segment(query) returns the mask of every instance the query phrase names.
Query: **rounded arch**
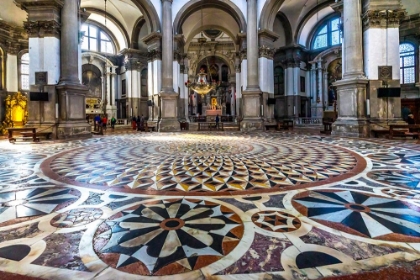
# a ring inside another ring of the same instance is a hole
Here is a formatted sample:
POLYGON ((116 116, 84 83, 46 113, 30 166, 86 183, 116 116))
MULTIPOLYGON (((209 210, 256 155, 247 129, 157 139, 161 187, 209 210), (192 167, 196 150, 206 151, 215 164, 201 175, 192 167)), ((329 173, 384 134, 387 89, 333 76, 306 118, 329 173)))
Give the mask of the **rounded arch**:
POLYGON ((161 30, 160 20, 152 1, 148 0, 132 0, 135 5, 139 8, 145 19, 147 24, 148 29, 148 33, 158 32, 162 31, 161 30))
POLYGON ((141 31, 145 24, 147 24, 145 18, 143 17, 139 17, 141 18, 138 18, 135 24, 133 29, 131 39, 132 37, 131 44, 131 48, 138 49, 139 47, 139 39, 141 39, 140 36, 141 31))
MULTIPOLYGON (((322 10, 326 8, 331 6, 335 1, 336 0, 327 0, 326 2, 320 3, 308 12, 299 23, 297 27, 296 32, 294 35, 294 39, 293 37, 294 42, 298 43, 300 40, 301 35, 303 30, 310 19, 316 14, 322 10)), ((329 15, 334 12, 331 7, 331 12, 326 15, 329 15)), ((321 22, 325 17, 325 15, 322 15, 322 19, 321 22)), ((318 22, 315 24, 318 25, 318 22)))
MULTIPOLYGON (((286 45, 291 45, 293 42, 293 35, 292 28, 290 22, 287 17, 284 13, 279 11, 276 16, 277 19, 279 20, 283 27, 285 35, 285 41, 286 45)), ((273 30, 274 28, 274 21, 273 23, 273 30)))
POLYGON ((240 31, 246 32, 246 21, 244 16, 240 9, 230 0, 208 0, 204 1, 200 0, 192 0, 182 7, 176 16, 174 22, 174 30, 175 34, 182 34, 182 26, 186 19, 192 14, 202 9, 209 8, 214 8, 219 9, 225 11, 232 16, 237 23, 240 31))
POLYGON ((286 0, 267 0, 265 3, 260 16, 259 28, 262 30, 266 30, 273 31, 273 27, 275 19, 281 6, 285 1, 286 0))
MULTIPOLYGON (((328 24, 329 24, 330 21, 338 19, 340 15, 336 13, 332 13, 323 18, 319 21, 315 25, 310 32, 308 37, 306 41, 306 45, 308 49, 318 50, 313 48, 314 42, 319 31, 328 24)), ((321 48, 319 49, 323 50, 322 49, 334 47, 334 44, 333 46, 329 46, 321 48)))
MULTIPOLYGON (((108 14, 107 15, 107 20, 111 21, 118 29, 121 33, 123 36, 126 46, 130 46, 130 38, 128 33, 121 23, 114 17, 112 15, 108 14)), ((104 26, 103 24, 96 20, 87 19, 86 23, 93 23, 98 26, 102 29, 107 32, 107 34, 111 37, 114 42, 115 47, 116 45, 117 51, 121 47, 115 35, 109 28, 104 26)), ((105 15, 104 11, 94 8, 86 8, 86 11, 92 14, 96 14, 102 17, 106 16, 105 15)))

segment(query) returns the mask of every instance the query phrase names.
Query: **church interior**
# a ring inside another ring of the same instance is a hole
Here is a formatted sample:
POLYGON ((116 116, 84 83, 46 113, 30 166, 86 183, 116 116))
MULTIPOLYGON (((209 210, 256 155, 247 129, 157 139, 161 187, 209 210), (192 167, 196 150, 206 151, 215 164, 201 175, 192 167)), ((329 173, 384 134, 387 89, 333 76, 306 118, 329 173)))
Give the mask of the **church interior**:
POLYGON ((420 279, 420 1, 414 0, 2 0, 0 12, 0 279, 36 280, 41 279, 145 279, 220 280, 251 279, 409 280, 420 279))

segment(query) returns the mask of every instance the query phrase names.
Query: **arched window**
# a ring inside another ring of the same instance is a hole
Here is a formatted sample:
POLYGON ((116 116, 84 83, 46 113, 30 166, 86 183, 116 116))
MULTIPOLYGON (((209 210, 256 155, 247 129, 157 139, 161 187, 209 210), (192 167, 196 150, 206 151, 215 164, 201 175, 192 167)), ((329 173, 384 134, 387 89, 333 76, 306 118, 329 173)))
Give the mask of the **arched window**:
POLYGON ((274 68, 274 95, 284 95, 284 70, 282 67, 278 66, 274 68))
POLYGON ((414 45, 413 45, 409 43, 403 43, 401 44, 400 45, 400 74, 401 84, 415 83, 415 50, 414 45))
POLYGON ((319 28, 314 37, 312 47, 314 49, 320 49, 334 46, 339 45, 342 43, 342 39, 340 27, 341 25, 341 18, 333 18, 319 28))
POLYGON ((20 89, 24 91, 26 90, 27 91, 30 89, 29 84, 29 53, 26 53, 21 56, 20 65, 20 89))
POLYGON ((99 52, 106 53, 115 53, 115 49, 113 44, 110 38, 103 30, 96 26, 91 24, 84 24, 81 29, 84 34, 84 38, 82 44, 82 50, 86 50, 99 52))

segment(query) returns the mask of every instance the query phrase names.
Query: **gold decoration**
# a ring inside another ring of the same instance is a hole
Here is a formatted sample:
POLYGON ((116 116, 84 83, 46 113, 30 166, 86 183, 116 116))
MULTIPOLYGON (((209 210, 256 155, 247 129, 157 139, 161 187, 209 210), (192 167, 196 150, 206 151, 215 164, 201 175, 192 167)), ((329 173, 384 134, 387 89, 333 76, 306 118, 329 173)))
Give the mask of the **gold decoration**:
POLYGON ((23 93, 18 92, 16 93, 8 95, 5 100, 5 108, 6 110, 5 115, 5 119, 2 124, 1 130, 2 134, 7 134, 7 128, 14 127, 24 126, 27 122, 28 118, 27 103, 27 98, 23 93))

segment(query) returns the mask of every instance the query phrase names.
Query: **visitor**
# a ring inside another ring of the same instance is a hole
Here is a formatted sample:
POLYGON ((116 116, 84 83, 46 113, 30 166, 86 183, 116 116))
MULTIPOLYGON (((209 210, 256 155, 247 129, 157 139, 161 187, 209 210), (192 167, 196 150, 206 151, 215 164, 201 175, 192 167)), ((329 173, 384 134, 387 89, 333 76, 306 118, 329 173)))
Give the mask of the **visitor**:
POLYGON ((102 126, 105 131, 106 131, 107 125, 107 118, 105 114, 104 117, 102 119, 102 126))
POLYGON ((220 119, 218 113, 215 119, 216 123, 216 127, 218 130, 219 126, 219 123, 220 119))
POLYGON ((409 125, 414 124, 416 124, 414 117, 414 116, 413 114, 409 114, 407 119, 406 121, 409 125))
POLYGON ((100 130, 99 129, 99 123, 101 120, 101 119, 99 114, 95 116, 94 119, 94 131, 100 130))
POLYGON ((140 116, 137 116, 136 120, 137 130, 138 131, 140 131, 141 127, 140 129, 140 116))
POLYGON ((132 129, 135 130, 136 130, 136 128, 137 124, 136 126, 137 121, 135 116, 133 116, 132 119, 132 129))
POLYGON ((145 120, 143 114, 142 114, 140 118, 140 130, 142 131, 146 130, 144 128, 144 124, 145 120))
POLYGON ((113 116, 111 119, 111 128, 114 129, 115 127, 116 122, 116 118, 113 116))

